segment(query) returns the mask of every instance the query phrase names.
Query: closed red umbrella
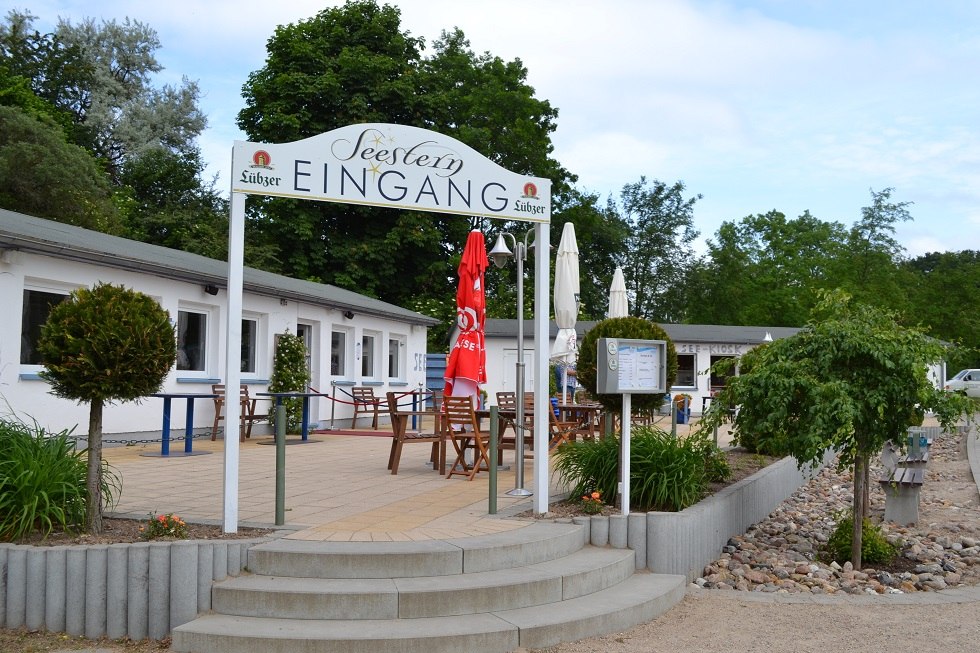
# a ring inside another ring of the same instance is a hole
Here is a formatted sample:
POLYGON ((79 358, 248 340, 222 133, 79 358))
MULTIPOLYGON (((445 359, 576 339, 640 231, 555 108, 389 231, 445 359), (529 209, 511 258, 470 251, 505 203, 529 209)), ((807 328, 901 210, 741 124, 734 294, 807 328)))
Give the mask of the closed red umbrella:
POLYGON ((459 334, 449 357, 445 374, 445 396, 469 396, 478 397, 479 385, 486 383, 485 315, 486 301, 484 283, 485 271, 488 265, 484 236, 480 231, 474 230, 469 233, 458 270, 460 279, 457 294, 457 322, 459 334))

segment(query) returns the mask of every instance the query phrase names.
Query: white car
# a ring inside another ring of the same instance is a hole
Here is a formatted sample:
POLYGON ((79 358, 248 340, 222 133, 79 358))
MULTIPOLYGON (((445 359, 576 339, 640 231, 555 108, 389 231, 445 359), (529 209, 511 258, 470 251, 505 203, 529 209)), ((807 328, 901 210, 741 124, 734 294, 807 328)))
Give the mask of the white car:
POLYGON ((980 369, 963 369, 951 379, 946 382, 945 387, 946 390, 963 393, 970 397, 976 397, 980 398, 980 369))

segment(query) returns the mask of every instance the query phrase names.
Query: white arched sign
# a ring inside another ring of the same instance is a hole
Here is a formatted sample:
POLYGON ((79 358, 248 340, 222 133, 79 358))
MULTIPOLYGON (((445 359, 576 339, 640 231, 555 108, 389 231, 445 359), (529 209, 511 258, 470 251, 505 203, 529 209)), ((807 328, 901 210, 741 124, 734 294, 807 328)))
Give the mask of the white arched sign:
MULTIPOLYGON (((241 330, 244 244, 245 196, 250 194, 325 201, 531 222, 535 223, 535 242, 550 243, 551 180, 512 173, 454 138, 424 129, 394 124, 374 123, 347 126, 292 143, 271 144, 236 141, 233 148, 229 243, 225 387, 237 387, 241 380, 239 361, 241 330)), ((223 522, 225 533, 238 531, 239 438, 225 437, 223 522)), ((534 338, 536 351, 548 351, 549 256, 536 256, 534 338)), ((534 509, 540 513, 548 509, 548 456, 535 456, 534 509)), ((535 397, 547 402, 548 356, 535 356, 535 397)), ((535 411, 534 433, 543 440, 534 444, 538 451, 547 451, 548 423, 545 402, 535 411)), ((235 402, 227 402, 226 424, 238 423, 241 407, 235 402)))

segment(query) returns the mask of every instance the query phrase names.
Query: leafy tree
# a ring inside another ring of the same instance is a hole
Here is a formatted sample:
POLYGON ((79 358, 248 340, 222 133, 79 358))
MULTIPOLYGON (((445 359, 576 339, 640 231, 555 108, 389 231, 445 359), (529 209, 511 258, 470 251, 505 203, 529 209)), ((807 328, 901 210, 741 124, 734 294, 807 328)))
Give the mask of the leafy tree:
MULTIPOLYGON (((43 34, 32 27, 36 17, 26 12, 10 11, 0 26, 0 105, 14 106, 45 123, 56 122, 66 142, 83 147, 97 160, 98 176, 108 176, 108 187, 115 191, 114 206, 75 195, 65 187, 92 185, 91 195, 103 195, 107 180, 92 181, 89 163, 80 166, 78 178, 63 173, 70 166, 60 144, 49 146, 50 154, 36 160, 52 177, 50 186, 35 183, 16 210, 223 259, 226 248, 227 210, 224 200, 201 177, 203 167, 195 140, 207 122, 197 106, 198 87, 185 78, 180 86, 153 87, 151 77, 162 70, 153 53, 161 46, 154 29, 137 21, 95 23, 91 18, 74 25, 62 19, 53 33, 43 34), (56 202, 80 208, 76 210, 48 206, 56 202), (78 210, 87 214, 87 220, 78 219, 78 210)), ((12 155, 23 156, 19 132, 7 136, 12 155)), ((271 258, 260 247, 249 252, 258 262, 271 258)), ((55 133, 46 137, 55 144, 55 133)))
MULTIPOLYGON (((277 335, 272 374, 269 386, 269 392, 306 392, 310 381, 310 376, 306 360, 307 352, 303 338, 287 331, 277 335)), ((302 398, 284 399, 281 405, 285 406, 287 431, 297 432, 302 426, 302 398)), ((270 416, 274 423, 275 414, 270 416)))
POLYGON ((630 231, 623 270, 627 286, 631 291, 630 311, 633 315, 663 322, 682 322, 690 298, 683 288, 694 256, 692 242, 699 235, 693 225, 693 208, 700 195, 685 199, 683 195, 686 186, 679 181, 670 186, 658 180, 647 181, 644 176, 637 182, 624 186, 621 195, 623 217, 630 231))
POLYGON ((907 208, 911 202, 892 202, 893 187, 877 192, 871 189, 872 205, 861 209, 862 218, 852 226, 848 239, 847 266, 843 266, 842 286, 858 300, 904 312, 907 308, 906 295, 898 268, 905 251, 895 237, 896 224, 913 219, 907 208))
POLYGON ((842 224, 821 221, 806 211, 799 218, 789 220, 780 211, 745 217, 737 222, 725 222, 719 229, 714 240, 708 240, 708 258, 698 264, 692 279, 693 295, 700 299, 689 306, 689 319, 695 323, 785 326, 797 326, 804 323, 817 300, 817 290, 835 288, 839 282, 837 268, 848 260, 846 249, 847 232, 842 224))
MULTIPOLYGON (((266 66, 252 73, 243 90, 245 105, 237 120, 250 139, 269 142, 290 142, 360 122, 388 122, 425 128, 452 135, 510 169, 550 177, 560 187, 562 170, 550 157, 555 111, 546 102, 535 99, 520 61, 506 63, 495 57, 474 55, 460 32, 454 31, 435 43, 432 58, 422 58, 423 40, 401 30, 399 8, 370 1, 350 1, 342 6, 324 10, 308 20, 278 27, 268 44, 266 66)), ((476 224, 454 216, 268 197, 250 202, 250 237, 277 249, 278 265, 269 269, 287 275, 333 284, 406 307, 444 306, 456 290, 452 282, 468 231, 476 224)))
MULTIPOLYGON (((577 377, 580 384, 608 410, 617 413, 622 411, 622 395, 598 394, 597 389, 598 376, 596 367, 597 355, 597 343, 600 338, 618 338, 656 340, 664 340, 667 344, 667 361, 666 378, 668 390, 673 384, 677 374, 677 354, 673 342, 661 326, 645 319, 633 317, 607 319, 599 322, 587 332, 579 346, 577 364, 577 377)), ((665 394, 639 394, 633 396, 631 402, 632 409, 637 412, 657 410, 662 404, 665 394)))
POLYGON ((102 532, 102 417, 105 403, 134 401, 158 391, 176 359, 176 339, 169 315, 153 298, 122 286, 100 283, 90 289, 84 288, 73 291, 66 300, 53 307, 43 327, 38 345, 44 367, 41 377, 50 383, 56 396, 90 404, 88 435, 88 460, 86 482, 88 497, 85 525, 90 533, 102 532))
POLYGON ((34 119, 14 107, 0 106, 0 207, 108 233, 121 233, 122 226, 109 183, 93 157, 82 148, 66 142, 59 127, 49 118, 34 119))
MULTIPOLYGON (((862 528, 865 516, 869 460, 879 453, 885 442, 905 443, 908 425, 920 410, 934 411, 943 427, 951 427, 963 412, 971 410, 968 400, 935 388, 927 378, 927 366, 944 358, 945 346, 916 329, 902 327, 891 312, 854 302, 846 294, 837 291, 825 293, 806 327, 796 335, 754 348, 740 358, 740 375, 731 377, 712 406, 739 405, 734 422, 735 442, 754 441, 763 451, 793 454, 800 466, 817 464, 830 446, 839 451, 839 465, 853 467, 855 483, 853 508, 854 524, 851 561, 860 569, 862 528)), ((710 430, 722 422, 722 410, 709 410, 700 428, 710 430)), ((734 365, 734 358, 723 365, 734 365)))
POLYGON ((126 203, 128 232, 131 237, 141 241, 223 260, 227 258, 228 218, 228 202, 210 185, 202 184, 203 163, 197 151, 179 153, 160 147, 146 149, 140 154, 127 160, 123 166, 121 181, 130 192, 126 203))
POLYGON ((28 13, 11 10, 6 15, 6 22, 0 24, 0 90, 0 104, 19 107, 32 117, 46 116, 52 118, 65 130, 70 142, 74 142, 74 125, 71 107, 73 103, 69 96, 79 80, 89 78, 92 70, 85 64, 78 47, 69 47, 51 34, 43 35, 32 27, 35 17, 28 13))
POLYGON ((980 306, 980 252, 968 250, 959 252, 933 252, 902 263, 903 270, 913 278, 906 286, 910 295, 910 302, 914 307, 910 312, 910 317, 927 328, 933 336, 960 345, 950 351, 948 366, 951 371, 980 366, 980 323, 976 318, 976 307, 980 306))

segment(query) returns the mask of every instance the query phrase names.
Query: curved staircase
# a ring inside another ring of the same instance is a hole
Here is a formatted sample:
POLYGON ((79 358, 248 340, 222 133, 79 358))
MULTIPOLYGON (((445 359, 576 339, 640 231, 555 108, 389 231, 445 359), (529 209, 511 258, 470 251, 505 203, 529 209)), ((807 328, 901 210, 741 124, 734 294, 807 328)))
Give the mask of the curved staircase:
POLYGON ((397 652, 511 652, 519 647, 540 648, 586 637, 623 630, 661 615, 685 596, 685 577, 636 572, 633 551, 589 546, 584 525, 537 522, 514 531, 479 537, 411 542, 315 542, 281 539, 250 548, 247 574, 214 584, 211 612, 173 630, 171 650, 190 653, 397 652))

